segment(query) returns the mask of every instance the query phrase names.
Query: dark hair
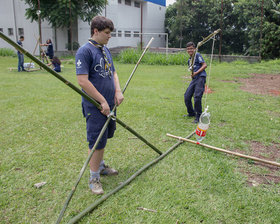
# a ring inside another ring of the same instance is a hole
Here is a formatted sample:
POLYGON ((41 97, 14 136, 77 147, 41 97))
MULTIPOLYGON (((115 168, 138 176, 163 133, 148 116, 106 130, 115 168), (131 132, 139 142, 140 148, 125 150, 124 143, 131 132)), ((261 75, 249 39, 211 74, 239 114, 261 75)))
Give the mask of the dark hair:
POLYGON ((190 47, 193 46, 195 48, 196 47, 194 43, 192 42, 188 42, 186 45, 186 47, 190 47))
POLYGON ((20 40, 21 39, 23 38, 24 40, 24 36, 20 36, 20 40))
POLYGON ((54 56, 52 60, 53 63, 58 63, 60 66, 61 62, 58 58, 57 56, 54 56))
POLYGON ((96 16, 92 19, 91 24, 91 37, 94 33, 94 29, 97 29, 98 31, 102 31, 106 29, 107 28, 108 28, 112 31, 114 30, 114 26, 113 22, 109 19, 103 16, 96 16))
POLYGON ((46 43, 52 43, 51 39, 47 39, 46 43))

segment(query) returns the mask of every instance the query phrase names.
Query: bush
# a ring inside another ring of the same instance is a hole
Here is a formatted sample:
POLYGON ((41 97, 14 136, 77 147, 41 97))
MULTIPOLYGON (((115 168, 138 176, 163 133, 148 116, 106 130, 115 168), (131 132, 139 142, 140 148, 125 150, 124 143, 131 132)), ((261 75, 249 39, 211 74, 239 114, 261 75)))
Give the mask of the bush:
MULTIPOLYGON (((189 56, 185 53, 170 54, 167 56, 163 53, 158 53, 146 52, 146 53, 141 62, 141 63, 145 64, 154 65, 187 65, 187 63, 189 56)), ((122 51, 116 59, 118 61, 122 63, 127 63, 136 64, 139 59, 142 53, 142 51, 133 49, 127 49, 122 51)))
POLYGON ((16 57, 16 53, 11 49, 7 48, 0 48, 0 56, 9 56, 16 57))

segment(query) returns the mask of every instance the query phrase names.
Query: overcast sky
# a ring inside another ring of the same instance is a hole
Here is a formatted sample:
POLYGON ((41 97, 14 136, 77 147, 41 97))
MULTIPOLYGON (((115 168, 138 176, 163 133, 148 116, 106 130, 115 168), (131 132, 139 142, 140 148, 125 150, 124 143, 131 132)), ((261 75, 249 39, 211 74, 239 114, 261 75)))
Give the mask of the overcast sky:
POLYGON ((174 3, 176 0, 166 0, 166 6, 167 6, 174 3))

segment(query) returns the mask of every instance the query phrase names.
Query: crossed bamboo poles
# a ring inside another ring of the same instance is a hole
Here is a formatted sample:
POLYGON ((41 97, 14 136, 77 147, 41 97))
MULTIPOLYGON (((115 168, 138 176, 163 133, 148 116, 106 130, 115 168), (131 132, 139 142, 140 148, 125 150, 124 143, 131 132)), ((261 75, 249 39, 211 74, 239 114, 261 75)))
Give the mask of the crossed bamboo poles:
POLYGON ((192 75, 194 72, 194 68, 195 56, 198 51, 198 48, 207 42, 213 37, 221 31, 221 29, 218 29, 206 37, 204 38, 203 39, 203 40, 198 43, 194 53, 191 58, 191 64, 190 66, 192 75))
MULTIPOLYGON (((114 112, 116 108, 116 105, 109 115, 107 120, 104 125, 97 139, 95 144, 81 170, 78 179, 75 184, 66 201, 63 208, 60 213, 57 223, 60 223, 66 209, 78 185, 83 174, 97 145, 102 137, 111 119, 115 119, 117 123, 118 123, 137 137, 149 146, 155 151, 162 156, 162 152, 149 142, 143 137, 123 122, 115 116, 114 117, 114 112)), ((42 62, 12 40, 1 32, 0 33, 0 37, 32 60, 40 66, 44 68, 46 71, 50 73, 76 92, 82 96, 94 105, 99 109, 101 109, 101 105, 96 101, 92 98, 83 92, 73 84, 60 75, 42 62)), ((130 76, 122 92, 124 93, 136 70, 142 58, 146 52, 154 38, 151 39, 142 54, 130 76)))

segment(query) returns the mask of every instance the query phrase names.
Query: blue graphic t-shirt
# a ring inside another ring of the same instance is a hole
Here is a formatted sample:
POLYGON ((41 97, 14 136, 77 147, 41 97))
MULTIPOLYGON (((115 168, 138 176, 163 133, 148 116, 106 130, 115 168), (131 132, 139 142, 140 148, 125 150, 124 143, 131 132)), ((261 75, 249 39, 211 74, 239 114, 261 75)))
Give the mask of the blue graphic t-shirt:
MULTIPOLYGON (((102 50, 96 47, 90 43, 85 43, 77 52, 76 57, 76 75, 84 74, 88 75, 88 79, 105 99, 110 106, 115 104, 114 103, 115 89, 114 78, 113 74, 115 70, 110 52, 108 48, 104 47, 108 60, 110 64, 109 69, 105 70, 105 62, 102 50)), ((93 106, 93 104, 88 101, 82 96, 82 102, 87 106, 93 106)))
MULTIPOLYGON (((194 64, 194 72, 198 71, 202 66, 202 62, 203 63, 205 62, 203 58, 200 53, 196 53, 196 55, 194 61, 195 61, 194 64)), ((194 75, 194 79, 198 78, 198 77, 202 76, 206 77, 207 75, 205 70, 203 71, 195 76, 194 75)), ((189 68, 191 65, 191 58, 189 58, 188 62, 189 68)))

